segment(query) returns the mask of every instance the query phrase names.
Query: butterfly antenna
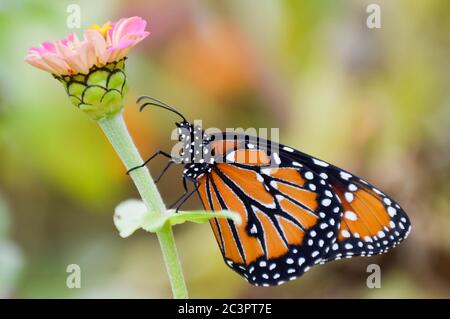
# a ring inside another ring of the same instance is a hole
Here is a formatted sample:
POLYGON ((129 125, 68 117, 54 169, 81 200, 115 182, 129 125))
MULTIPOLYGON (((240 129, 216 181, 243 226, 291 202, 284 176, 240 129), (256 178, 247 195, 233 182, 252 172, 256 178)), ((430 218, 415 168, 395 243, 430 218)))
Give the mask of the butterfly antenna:
POLYGON ((186 118, 178 111, 176 109, 169 105, 155 98, 148 96, 142 96, 137 99, 136 103, 139 103, 144 100, 149 100, 152 102, 146 102, 141 105, 139 109, 140 113, 146 106, 151 105, 161 107, 174 113, 181 117, 185 122, 187 122, 186 118))

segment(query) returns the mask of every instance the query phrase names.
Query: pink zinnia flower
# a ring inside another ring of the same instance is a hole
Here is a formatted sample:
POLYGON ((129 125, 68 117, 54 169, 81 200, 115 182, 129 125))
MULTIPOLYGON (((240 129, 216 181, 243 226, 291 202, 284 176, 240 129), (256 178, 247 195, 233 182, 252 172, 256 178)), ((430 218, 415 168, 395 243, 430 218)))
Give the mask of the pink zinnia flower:
POLYGON ((93 66, 101 67, 106 64, 123 59, 127 54, 129 49, 134 46, 150 34, 145 30, 146 21, 139 17, 132 17, 130 18, 123 18, 113 24, 109 22, 101 27, 95 25, 85 31, 83 39, 80 41, 75 33, 71 34, 63 40, 52 42, 45 42, 39 47, 34 47, 30 48, 25 60, 30 64, 45 71, 49 72, 58 76, 64 75, 87 74, 93 66))

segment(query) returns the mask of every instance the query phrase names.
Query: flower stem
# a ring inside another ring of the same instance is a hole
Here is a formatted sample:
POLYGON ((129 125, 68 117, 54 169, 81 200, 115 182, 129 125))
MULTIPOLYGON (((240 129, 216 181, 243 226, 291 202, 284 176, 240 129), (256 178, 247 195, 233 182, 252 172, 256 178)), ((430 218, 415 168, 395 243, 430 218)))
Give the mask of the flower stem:
MULTIPOLYGON (((124 164, 127 170, 142 164, 143 161, 130 136, 121 113, 116 115, 102 118, 98 122, 105 134, 124 164)), ((171 285, 173 297, 179 299, 184 298, 188 298, 187 288, 184 280, 171 226, 166 224, 161 230, 156 233, 160 244, 171 285)), ((130 175, 139 192, 149 211, 155 214, 166 214, 166 207, 146 166, 133 170, 130 175)))

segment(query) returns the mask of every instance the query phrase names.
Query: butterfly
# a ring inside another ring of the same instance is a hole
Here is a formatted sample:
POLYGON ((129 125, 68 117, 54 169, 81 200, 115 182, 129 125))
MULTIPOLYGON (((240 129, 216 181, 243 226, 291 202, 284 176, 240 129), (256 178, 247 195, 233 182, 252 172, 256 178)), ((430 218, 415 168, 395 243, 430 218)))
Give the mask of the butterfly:
POLYGON ((226 264, 253 285, 262 286, 278 285, 299 277, 315 265, 338 259, 381 254, 396 246, 407 237, 411 230, 411 224, 404 210, 390 197, 367 181, 331 164, 287 146, 268 140, 244 134, 222 132, 211 134, 188 122, 180 112, 161 101, 144 95, 137 102, 143 102, 139 110, 151 105, 166 109, 180 116, 182 120, 176 123, 179 147, 175 155, 159 151, 138 167, 145 165, 159 154, 171 159, 156 181, 156 183, 173 163, 184 164, 183 181, 185 192, 172 206, 178 209, 193 193, 198 193, 205 209, 209 211, 231 210, 241 215, 242 223, 238 225, 231 220, 220 218, 211 219, 210 224, 226 264), (195 189, 188 191, 187 182, 193 183, 195 189))

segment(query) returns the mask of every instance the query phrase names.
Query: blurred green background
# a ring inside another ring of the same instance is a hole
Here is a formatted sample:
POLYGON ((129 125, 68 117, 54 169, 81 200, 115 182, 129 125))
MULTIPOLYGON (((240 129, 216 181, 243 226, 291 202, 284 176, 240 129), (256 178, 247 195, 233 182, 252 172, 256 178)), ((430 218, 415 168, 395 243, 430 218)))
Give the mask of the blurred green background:
MULTIPOLYGON (((162 99, 175 106, 190 119, 203 119, 204 127, 279 127, 281 142, 341 166, 376 184, 403 205, 413 223, 412 235, 403 244, 384 256, 344 260, 315 267, 307 275, 279 287, 253 288, 225 265, 208 225, 185 224, 174 229, 191 297, 265 297, 265 298, 356 297, 450 297, 450 1, 0 1, 0 298, 171 297, 156 237, 142 231, 122 240, 111 220, 116 203, 137 195, 121 164, 96 124, 70 104, 60 83, 23 61, 27 48, 45 40, 57 40, 74 31, 81 35, 83 28, 122 17, 140 15, 149 21, 150 36, 130 53, 127 63, 130 91, 124 116, 144 158, 158 148, 170 150, 174 115, 155 109, 138 114, 134 101, 142 93, 162 99), (366 28, 366 7, 370 2, 381 5, 381 29, 366 28), (382 265, 381 289, 368 289, 366 267, 373 262, 382 265), (80 264, 82 277, 80 290, 66 288, 67 264, 80 264), (81 8, 81 30, 69 30, 66 25, 68 4, 79 4, 81 8)), ((181 167, 172 169, 159 185, 166 202, 171 202, 181 194, 181 167)), ((157 160, 149 166, 155 176, 163 168, 164 160, 157 160)), ((196 197, 186 208, 201 208, 201 202, 196 197)))

